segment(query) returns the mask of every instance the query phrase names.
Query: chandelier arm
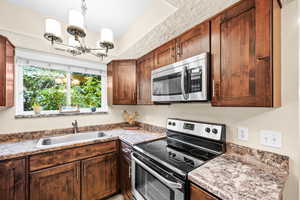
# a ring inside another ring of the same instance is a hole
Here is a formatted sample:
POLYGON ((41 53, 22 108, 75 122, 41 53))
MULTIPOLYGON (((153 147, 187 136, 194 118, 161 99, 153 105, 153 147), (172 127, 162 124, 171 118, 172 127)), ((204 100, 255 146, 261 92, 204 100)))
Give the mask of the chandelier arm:
POLYGON ((75 46, 73 46, 63 43, 54 42, 54 44, 61 46, 72 48, 78 48, 75 46))
POLYGON ((104 48, 88 48, 89 50, 94 51, 101 51, 106 49, 104 48))

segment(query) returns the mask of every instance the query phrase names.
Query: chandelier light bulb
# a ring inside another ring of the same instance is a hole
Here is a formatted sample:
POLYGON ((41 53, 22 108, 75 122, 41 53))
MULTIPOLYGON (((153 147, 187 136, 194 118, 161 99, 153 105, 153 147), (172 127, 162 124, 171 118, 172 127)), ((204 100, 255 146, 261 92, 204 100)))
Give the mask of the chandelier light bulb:
POLYGON ((69 26, 73 26, 78 27, 84 29, 84 17, 81 12, 80 12, 76 10, 70 10, 69 13, 69 26))
POLYGON ((61 27, 60 23, 56 20, 49 18, 48 17, 45 21, 45 33, 53 35, 57 37, 60 37, 61 35, 61 27))
POLYGON ((102 30, 101 28, 101 37, 100 42, 103 43, 114 43, 114 38, 112 30, 107 28, 103 28, 102 30))

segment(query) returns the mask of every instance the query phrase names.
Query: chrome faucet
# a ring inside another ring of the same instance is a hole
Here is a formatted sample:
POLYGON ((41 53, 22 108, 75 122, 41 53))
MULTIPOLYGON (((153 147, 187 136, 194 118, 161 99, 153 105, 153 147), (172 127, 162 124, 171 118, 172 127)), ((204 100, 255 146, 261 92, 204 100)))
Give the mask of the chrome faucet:
POLYGON ((78 127, 78 123, 76 119, 73 123, 72 121, 73 131, 74 135, 75 134, 79 132, 78 127))

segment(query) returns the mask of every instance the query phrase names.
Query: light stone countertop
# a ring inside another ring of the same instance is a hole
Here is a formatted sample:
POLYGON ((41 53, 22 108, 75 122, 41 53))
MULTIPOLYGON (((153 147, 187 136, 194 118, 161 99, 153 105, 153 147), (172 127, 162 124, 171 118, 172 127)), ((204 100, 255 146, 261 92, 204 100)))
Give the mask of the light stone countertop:
POLYGON ((210 161, 189 173, 188 178, 192 182, 209 192, 224 200, 281 200, 284 187, 288 174, 278 172, 278 173, 240 161, 235 159, 235 157, 228 154, 224 154, 210 161))
POLYGON ((120 139, 122 141, 132 146, 132 145, 148 141, 151 141, 167 137, 166 135, 161 133, 156 133, 150 132, 143 130, 132 130, 116 129, 111 130, 101 131, 105 133, 106 137, 96 139, 92 141, 84 142, 79 142, 75 144, 69 144, 64 146, 54 147, 48 147, 38 148, 36 145, 39 139, 31 140, 26 140, 18 142, 0 144, 0 160, 3 160, 16 158, 35 154, 44 152, 60 150, 73 147, 77 147, 92 144, 111 141, 120 139))

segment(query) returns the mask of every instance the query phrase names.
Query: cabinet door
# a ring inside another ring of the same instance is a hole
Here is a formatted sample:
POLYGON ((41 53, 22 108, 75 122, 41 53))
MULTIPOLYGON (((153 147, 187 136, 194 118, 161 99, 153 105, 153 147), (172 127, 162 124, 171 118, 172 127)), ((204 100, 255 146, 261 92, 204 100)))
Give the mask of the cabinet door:
POLYGON ((134 60, 123 60, 121 61, 114 61, 113 64, 113 104, 118 105, 135 105, 136 103, 136 61, 134 60))
POLYGON ((113 103, 113 64, 112 62, 107 65, 107 103, 108 105, 112 105, 113 103))
POLYGON ((31 173, 30 178, 30 199, 33 200, 58 200, 56 199, 63 200, 80 200, 80 162, 76 162, 67 164, 56 167, 54 167, 39 171, 31 173))
POLYGON ((177 38, 176 43, 176 49, 177 61, 181 60, 201 54, 201 53, 210 52, 210 23, 211 22, 207 21, 196 26, 187 32, 177 38))
POLYGON ((154 57, 153 53, 151 53, 141 58, 137 61, 137 104, 142 105, 153 104, 153 102, 151 100, 151 73, 154 67, 154 57))
POLYGON ((155 57, 155 64, 154 69, 174 63, 176 61, 175 52, 175 40, 173 40, 163 45, 154 51, 155 57))
POLYGON ((130 158, 123 154, 121 157, 121 171, 120 169, 121 175, 121 180, 120 178, 121 184, 121 192, 124 197, 125 200, 132 200, 132 195, 133 197, 131 190, 131 162, 130 158))
POLYGON ((10 107, 14 105, 14 46, 4 37, 0 35, 0 106, 3 107, 10 107))
POLYGON ((5 78, 6 86, 6 107, 10 107, 14 105, 14 48, 7 40, 6 43, 6 80, 5 78))
POLYGON ((270 22, 271 4, 271 0, 245 0, 224 12, 212 21, 212 56, 213 78, 213 91, 212 104, 215 106, 257 106, 268 107, 272 106, 272 75, 271 54, 271 26, 270 22))
POLYGON ((24 200, 26 199, 25 178, 25 161, 26 160, 22 159, 20 160, 16 160, 1 162, 0 165, 0 194, 1 200, 24 200))
POLYGON ((106 155, 100 156, 82 161, 82 200, 93 200, 100 199, 107 196, 114 194, 118 191, 118 183, 117 185, 118 179, 117 154, 110 154, 106 155))
POLYGON ((218 199, 214 197, 198 187, 192 184, 191 183, 190 190, 190 200, 216 200, 218 199))

